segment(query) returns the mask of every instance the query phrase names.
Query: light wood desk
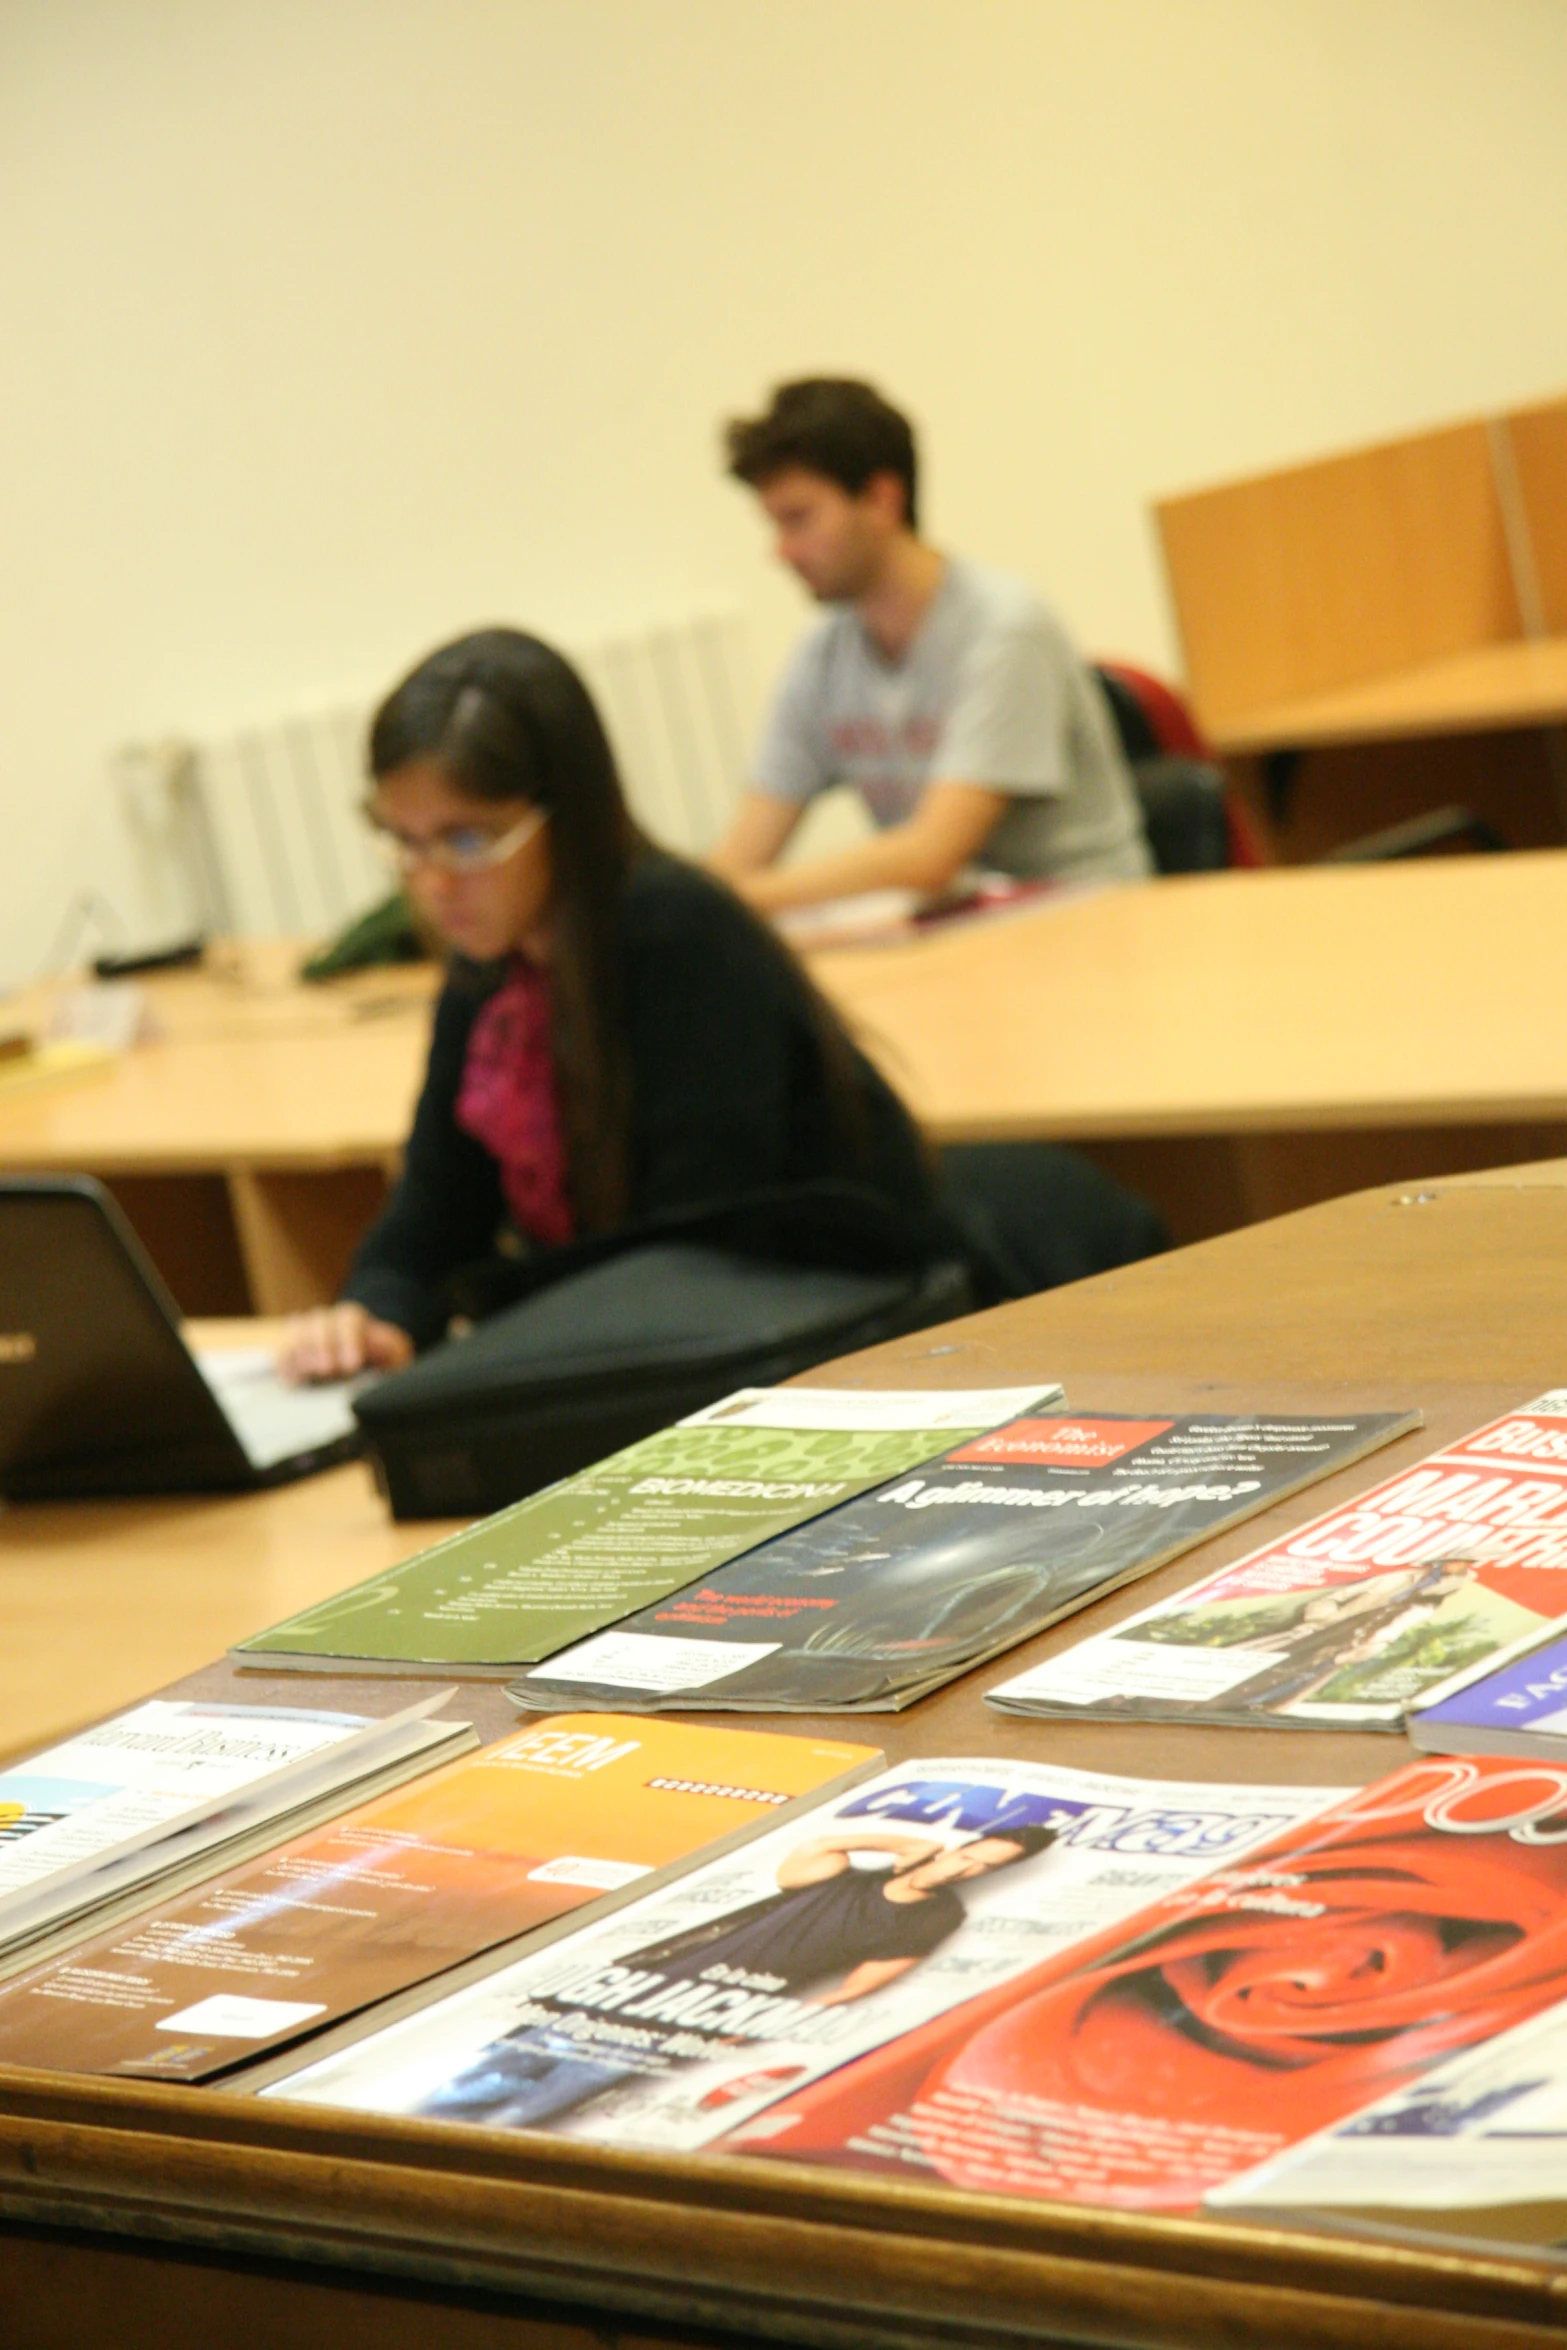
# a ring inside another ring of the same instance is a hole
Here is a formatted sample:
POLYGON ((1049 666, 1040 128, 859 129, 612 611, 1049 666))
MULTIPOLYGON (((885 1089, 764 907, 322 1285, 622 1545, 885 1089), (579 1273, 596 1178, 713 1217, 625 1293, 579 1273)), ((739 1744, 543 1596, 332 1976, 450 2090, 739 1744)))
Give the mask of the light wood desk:
MULTIPOLYGON (((1512 2253, 1439 2255, 1203 2220, 1175 2221, 985 2197, 753 2160, 631 2155, 579 2143, 254 2104, 229 2094, 11 2072, 0 2083, 0 2250, 10 2350, 113 2340, 118 2350, 287 2341, 293 2350, 600 2350, 654 2350, 647 2327, 671 2350, 792 2340, 837 2350, 1003 2350, 1003 2344, 1114 2344, 1173 2350, 1256 2343, 1272 2350, 1515 2350, 1561 2338, 1562 2273, 1512 2253)), ((1365 1194, 867 1353, 814 1376, 889 1384, 977 1384, 1058 1375, 1077 1409, 1346 1410, 1422 1405, 1426 1429, 1020 1650, 1007 1669, 1064 1647, 1563 1377, 1567 1351, 1567 1164, 1477 1180, 1365 1194)), ((984 1711, 995 1664, 874 1729, 891 1754, 1008 1754, 1148 1774, 1349 1783, 1395 1767, 1409 1750, 1396 1736, 1028 1722, 984 1711)), ((413 1693, 407 1681, 310 1681, 315 1693, 386 1711, 413 1693)), ((293 1676, 237 1675, 220 1666, 186 1685, 210 1692, 299 1690, 293 1676)), ((496 1693, 466 1687, 462 1696, 492 1733, 507 1716, 496 1693)), ((331 1479, 278 1498, 304 1528, 331 1479)), ((155 1554, 140 1587, 156 1606, 155 1554)))
POLYGON ((1416 740, 1427 737, 1486 734, 1558 725, 1567 719, 1567 636, 1496 644, 1457 653, 1382 677, 1284 703, 1222 724, 1215 735, 1215 747, 1226 754, 1416 740))
MULTIPOLYGON (((122 1501, 0 1505, 0 1759, 29 1750, 136 1700, 152 1687, 203 1666, 245 1635, 401 1561, 454 1529, 444 1522, 395 1525, 375 1492, 368 1464, 353 1462, 290 1484, 253 1494, 151 1497, 122 1501)), ((245 1321, 198 1323, 187 1334, 199 1346, 271 1344, 279 1325, 245 1321)))
MULTIPOLYGON (((1179 1240, 1194 1239, 1375 1181, 1545 1155, 1567 1146, 1567 1036, 1551 1012, 1560 990, 1560 938, 1567 923, 1567 851, 1520 856, 1192 877, 1061 901, 892 946, 818 953, 811 967, 938 1142, 1040 1137, 1078 1143, 1157 1202, 1179 1240)), ((244 990, 192 973, 148 989, 167 1034, 105 1073, 0 1100, 0 1168, 79 1167, 110 1179, 188 1311, 288 1310, 331 1293, 395 1163, 421 1075, 431 972, 369 974, 338 992, 284 986, 285 949, 246 950, 256 977, 244 990)))
POLYGON ((818 956, 816 973, 938 1141, 1046 1137, 1080 1144, 1159 1203, 1179 1240, 1200 1237, 1372 1182, 1542 1155, 1567 1145, 1567 1035, 1542 1010, 1553 998, 1567 913, 1567 852, 1195 877, 1104 893, 932 936, 911 947, 818 956))
POLYGON ((0 1506, 0 1758, 31 1749, 136 1700, 157 1684, 199 1667, 263 1624, 279 1620, 422 1549, 451 1529, 439 1523, 398 1525, 391 1522, 363 1463, 351 1463, 293 1485, 249 1495, 0 1506))
POLYGON ((1442 803, 1462 802, 1493 823, 1511 847, 1547 846, 1567 834, 1567 400, 1556 400, 1165 500, 1156 510, 1194 705, 1279 857, 1307 862, 1342 841, 1442 803))
MULTIPOLYGON (((427 965, 376 970, 314 988, 293 978, 302 949, 297 942, 268 941, 223 948, 208 968, 140 979, 156 1034, 104 1069, 0 1096, 0 1169, 84 1171, 100 1176, 114 1189, 187 1312, 285 1312, 333 1294, 357 1239, 383 1199, 408 1129, 422 1068, 434 971, 427 965)), ((41 987, 4 1005, 6 1026, 45 1022, 58 990, 41 987)))

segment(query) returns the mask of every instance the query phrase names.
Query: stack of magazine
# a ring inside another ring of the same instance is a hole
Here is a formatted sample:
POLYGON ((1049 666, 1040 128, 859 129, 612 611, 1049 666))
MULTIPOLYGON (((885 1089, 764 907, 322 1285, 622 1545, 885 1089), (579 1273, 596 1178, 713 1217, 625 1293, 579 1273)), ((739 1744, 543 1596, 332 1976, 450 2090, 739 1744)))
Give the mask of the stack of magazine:
POLYGON ((1030 1387, 989 1391, 874 1391, 802 1387, 742 1390, 409 1560, 241 1643, 231 1653, 237 1665, 277 1670, 506 1675, 528 1666, 712 1573, 739 1554, 891 1478, 917 1469, 962 1438, 977 1436, 1061 1391, 1038 1381, 1030 1387))
POLYGON ((1321 1420, 1252 1414, 1140 1417, 1047 1410, 1061 1390, 1039 1387, 989 1391, 745 1390, 236 1647, 234 1662, 257 1669, 502 1675, 526 1668, 509 1692, 526 1712, 587 1707, 806 1712, 898 1710, 1061 1617, 1415 1427, 1417 1413, 1376 1413, 1321 1420))
MULTIPOLYGON (((1567 2150, 1557 2085, 1567 2042, 1567 1767, 1520 1772, 1505 1758, 1427 1758, 1364 1790, 1148 1782, 1037 1764, 939 1758, 899 1765, 543 1948, 496 1952, 429 1991, 381 2008, 246 2076, 238 2085, 317 2105, 556 2134, 635 2150, 723 2149, 953 2187, 1153 2211, 1189 2211, 1265 2165, 1259 2202, 1316 2201, 1325 2163, 1347 2201, 1342 2138, 1312 2139, 1371 2107, 1358 2134, 1495 2136, 1504 2097, 1567 2150)), ((1495 2154, 1496 2185, 1515 2194, 1523 2167, 1518 2149, 1495 2154)))
POLYGON ((911 2037, 987 1996, 1007 2000, 1057 1958, 1216 1867, 1230 1869, 1332 1802, 1339 1790, 1160 1783, 1016 1761, 938 1758, 903 1763, 543 1949, 494 1953, 440 1998, 391 2005, 252 2078, 273 2093, 314 2103, 507 2127, 540 2127, 623 2147, 694 2148, 732 2139, 743 2122, 750 2142, 783 2145, 800 2098, 873 2052, 897 2068, 911 2037))
POLYGON ((113 1923, 101 1912, 86 1922, 92 1936, 0 1988, 0 2062, 203 2081, 430 1978, 502 1941, 544 1941, 590 1904, 595 1914, 660 1883, 696 1853, 716 1853, 879 1767, 876 1749, 824 1740, 593 1715, 541 1723, 278 1845, 270 1850, 173 1897, 167 1878, 150 1907, 145 1884, 136 1915, 113 1923))
POLYGON ((392 1785, 477 1742, 469 1724, 431 1718, 451 1696, 449 1689, 385 1718, 277 1706, 153 1700, 0 1771, 0 1974, 11 1972, 80 1932, 84 1918, 104 1923, 158 1891, 172 1890, 341 1808, 344 1802, 392 1785))
POLYGON ((241 1647, 252 1667, 509 1674, 530 1721, 482 1752, 440 1693, 381 1719, 296 1707, 153 1701, 0 1775, 0 2061, 198 2083, 343 2109, 521 2129, 636 2150, 713 2150, 1130 2210, 1324 2214, 1334 2224, 1492 2234, 1544 2246, 1567 2234, 1567 1391, 1552 1391, 989 1693, 1002 1710, 1051 1718, 1400 1729, 1424 1751, 1371 1788, 1170 1782, 1014 1759, 928 1757, 887 1769, 871 1746, 667 1719, 671 1710, 888 1711, 1415 1426, 1418 1415, 1070 1415, 1039 1387, 944 1394, 750 1389, 241 1647))
POLYGON ((1157 1418, 1056 1413, 1018 1418, 748 1551, 712 1575, 538 1666, 508 1692, 524 1709, 625 1704, 760 1711, 879 1711, 905 1708, 946 1681, 1409 1429, 1416 1416, 1384 1413, 1334 1421, 1212 1415, 1157 1418))

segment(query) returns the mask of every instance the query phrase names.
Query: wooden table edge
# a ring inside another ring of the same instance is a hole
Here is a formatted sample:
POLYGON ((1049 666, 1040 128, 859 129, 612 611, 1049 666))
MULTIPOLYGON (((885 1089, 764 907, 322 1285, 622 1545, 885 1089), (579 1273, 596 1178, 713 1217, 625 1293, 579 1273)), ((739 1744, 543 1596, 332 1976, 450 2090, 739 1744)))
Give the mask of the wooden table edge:
POLYGON ((531 2135, 348 2116, 200 2091, 0 2070, 0 2216, 7 2220, 505 2292, 797 2338, 806 2319, 816 2340, 852 2340, 893 2323, 908 2340, 1004 2340, 1047 2319, 1050 2338, 1200 2349, 1242 2321, 1258 2340, 1444 2350, 1527 2342, 1563 2323, 1567 2272, 1528 2257, 1404 2248, 1299 2230, 1041 2204, 748 2159, 636 2154, 531 2135))

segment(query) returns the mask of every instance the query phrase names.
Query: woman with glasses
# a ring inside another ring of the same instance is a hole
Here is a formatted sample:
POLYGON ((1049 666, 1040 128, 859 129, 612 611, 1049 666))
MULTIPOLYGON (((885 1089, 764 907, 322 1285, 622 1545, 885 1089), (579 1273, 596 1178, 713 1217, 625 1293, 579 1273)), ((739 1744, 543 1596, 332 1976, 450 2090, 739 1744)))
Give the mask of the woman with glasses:
POLYGON ((386 842, 416 912, 452 953, 401 1181, 357 1255, 339 1304, 296 1320, 279 1360, 302 1380, 401 1365, 448 1326, 455 1276, 496 1257, 561 1251, 658 1217, 826 1177, 851 1180, 885 1204, 889 1227, 913 1253, 952 1253, 920 1142, 905 1109, 856 1048, 786 948, 719 882, 652 846, 627 810, 608 740, 587 690, 567 662, 535 638, 500 628, 467 636, 427 657, 387 698, 370 726, 368 818, 386 842))

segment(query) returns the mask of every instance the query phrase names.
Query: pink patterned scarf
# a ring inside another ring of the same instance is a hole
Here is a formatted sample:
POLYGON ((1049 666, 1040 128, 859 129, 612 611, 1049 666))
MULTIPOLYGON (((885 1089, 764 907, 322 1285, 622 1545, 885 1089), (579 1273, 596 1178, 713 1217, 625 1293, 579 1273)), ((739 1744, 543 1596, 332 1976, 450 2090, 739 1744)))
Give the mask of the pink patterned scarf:
POLYGON ((550 1000, 547 973, 519 957, 513 960, 502 986, 483 1004, 472 1026, 455 1109, 456 1124, 496 1158, 506 1205, 519 1230, 544 1246, 561 1246, 573 1239, 575 1226, 567 1185, 567 1157, 550 1035, 550 1000))

